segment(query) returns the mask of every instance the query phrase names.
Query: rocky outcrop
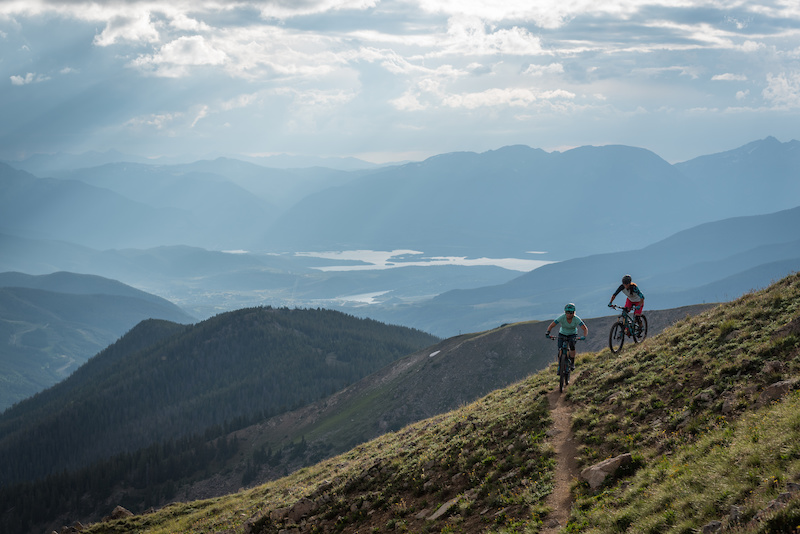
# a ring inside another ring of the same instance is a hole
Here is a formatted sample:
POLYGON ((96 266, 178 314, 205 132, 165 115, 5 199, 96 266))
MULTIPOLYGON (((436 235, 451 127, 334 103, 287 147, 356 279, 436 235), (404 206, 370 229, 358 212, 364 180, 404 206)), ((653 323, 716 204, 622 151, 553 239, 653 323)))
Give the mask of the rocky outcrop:
POLYGON ((580 473, 580 477, 589 484, 591 489, 596 489, 602 485, 608 476, 613 475, 619 468, 632 462, 632 456, 629 452, 616 457, 610 458, 592 466, 586 468, 580 473))
POLYGON ((760 395, 756 403, 756 407, 762 407, 772 402, 780 400, 782 398, 797 386, 797 380, 785 380, 775 383, 774 383, 764 389, 764 390, 760 395))

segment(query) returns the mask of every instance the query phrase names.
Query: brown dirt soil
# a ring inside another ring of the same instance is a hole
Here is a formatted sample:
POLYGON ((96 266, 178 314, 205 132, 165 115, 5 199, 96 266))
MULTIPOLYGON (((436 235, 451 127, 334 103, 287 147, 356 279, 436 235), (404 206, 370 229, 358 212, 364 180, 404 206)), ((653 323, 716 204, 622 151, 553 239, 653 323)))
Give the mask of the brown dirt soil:
MULTIPOLYGON (((548 496, 546 503, 551 510, 550 514, 543 520, 543 527, 539 534, 555 534, 559 532, 566 526, 572 503, 571 487, 573 480, 578 478, 577 447, 571 427, 572 409, 571 403, 565 397, 566 393, 559 393, 557 388, 547 395, 553 421, 550 442, 556 453, 556 467, 553 493, 548 496)), ((576 380, 578 376, 574 376, 572 381, 576 380)))

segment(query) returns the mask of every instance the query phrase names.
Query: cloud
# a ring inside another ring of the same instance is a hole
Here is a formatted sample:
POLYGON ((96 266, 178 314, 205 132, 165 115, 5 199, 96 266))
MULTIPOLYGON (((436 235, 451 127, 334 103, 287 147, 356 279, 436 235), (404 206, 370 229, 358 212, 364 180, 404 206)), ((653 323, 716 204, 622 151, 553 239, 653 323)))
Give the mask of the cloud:
POLYGON ((513 107, 528 107, 541 100, 574 99, 575 95, 569 91, 561 90, 553 90, 540 92, 524 88, 495 88, 475 93, 456 94, 445 97, 442 101, 443 105, 454 108, 474 109, 484 107, 508 106, 513 107))
POLYGON ((176 77, 186 74, 188 67, 225 65, 227 58, 225 52, 216 49, 207 42, 202 36, 195 36, 181 37, 162 46, 157 54, 139 56, 130 64, 145 70, 151 70, 160 76, 171 77, 176 77))
POLYGON ((131 16, 123 15, 116 15, 107 20, 105 29, 93 39, 95 44, 102 47, 109 46, 122 41, 149 43, 155 43, 159 41, 159 33, 151 19, 151 12, 148 10, 143 10, 131 16))
MULTIPOLYGON (((260 7, 261 17, 268 18, 286 19, 293 17, 318 14, 333 11, 344 11, 348 10, 361 11, 377 6, 378 0, 273 0, 260 7)), ((253 4, 259 4, 257 1, 253 4)))
POLYGON ((449 19, 447 33, 443 40, 443 44, 427 56, 432 57, 443 55, 456 55, 481 56, 502 54, 507 55, 538 55, 546 53, 542 48, 540 38, 532 35, 527 29, 516 26, 508 29, 499 29, 487 31, 488 27, 484 21, 476 17, 456 16, 449 19))
POLYGON ((18 75, 14 75, 10 76, 10 78, 12 85, 20 86, 27 85, 33 83, 39 83, 45 81, 50 80, 50 77, 43 75, 29 72, 23 76, 18 75))
POLYGON ((190 128, 194 128, 200 120, 201 120, 207 116, 209 109, 210 108, 206 105, 207 106, 202 106, 202 107, 192 122, 190 128))
POLYGON ((222 103, 221 108, 222 110, 227 111, 248 107, 258 101, 259 97, 255 92, 250 94, 245 94, 239 95, 222 103))
POLYGON ((748 79, 746 75, 741 74, 723 73, 725 74, 714 75, 711 79, 715 81, 745 81, 748 79))
MULTIPOLYGON (((74 128, 100 139, 115 123, 122 146, 129 136, 162 152, 167 134, 176 153, 191 138, 193 150, 219 150, 223 141, 235 151, 328 150, 387 153, 382 141, 401 154, 430 149, 471 137, 483 148, 503 141, 470 132, 502 132, 512 142, 536 143, 536 136, 571 128, 607 136, 602 122, 623 124, 640 109, 650 111, 653 135, 683 143, 682 137, 664 134, 673 123, 657 124, 655 118, 687 112, 706 118, 736 106, 756 114, 775 109, 799 109, 797 72, 800 55, 800 4, 787 0, 504 0, 230 0, 174 0, 168 3, 149 0, 8 0, 0 3, 4 71, 15 89, 48 80, 34 90, 15 90, 19 111, 8 104, 0 110, 15 121, 0 127, 0 149, 5 141, 39 143, 38 127, 20 110, 69 107, 86 100, 74 128), (215 144, 213 132, 229 123, 225 140, 215 144), (28 141, 15 134, 30 123, 28 141), (330 134, 333 130, 353 132, 346 136, 330 134), (268 120, 270 135, 260 134, 268 120), (298 133, 289 147, 289 131, 298 133)), ((576 139, 547 139, 547 145, 574 144, 576 139)), ((61 143, 77 143, 77 136, 60 135, 61 143)), ((603 143, 586 135, 580 142, 603 143)))
POLYGON ((800 108, 800 72, 793 72, 774 75, 771 73, 767 75, 767 86, 762 92, 762 96, 775 107, 781 109, 796 108, 800 108))
POLYGON ((400 97, 389 101, 390 104, 396 109, 400 111, 421 111, 427 109, 428 106, 419 101, 418 94, 412 91, 407 91, 400 97))
POLYGON ((533 76, 542 76, 546 74, 560 74, 564 73, 564 69, 563 64, 559 63, 552 63, 548 65, 542 65, 532 64, 528 66, 523 73, 524 75, 533 76))
POLYGON ((124 125, 136 129, 144 127, 150 127, 159 130, 165 130, 177 120, 183 120, 184 114, 182 113, 163 113, 159 114, 152 114, 133 118, 126 122, 124 125))

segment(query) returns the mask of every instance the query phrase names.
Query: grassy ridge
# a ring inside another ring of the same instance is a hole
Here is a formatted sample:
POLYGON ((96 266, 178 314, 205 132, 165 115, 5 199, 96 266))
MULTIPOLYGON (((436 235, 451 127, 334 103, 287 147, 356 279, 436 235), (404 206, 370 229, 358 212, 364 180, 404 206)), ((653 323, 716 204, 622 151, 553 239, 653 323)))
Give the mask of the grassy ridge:
POLYGON ((644 468, 629 484, 606 488, 597 496, 580 487, 574 522, 581 532, 688 532, 711 521, 730 522, 731 506, 741 507, 741 521, 746 523, 792 482, 800 482, 800 415, 796 391, 781 401, 770 393, 781 383, 784 390, 797 390, 800 373, 800 276, 792 275, 763 291, 755 292, 680 323, 660 336, 611 360, 607 351, 593 355, 590 370, 569 393, 578 405, 572 424, 582 445, 580 461, 585 464, 623 452, 635 452, 644 468))
MULTIPOLYGON (((683 321, 641 344, 614 356, 607 350, 581 355, 578 362, 580 372, 566 393, 574 405, 573 422, 582 467, 627 451, 634 455, 633 466, 594 491, 578 480, 572 485, 576 500, 565 532, 610 533, 618 532, 691 533, 717 520, 722 531, 739 533, 796 532, 800 527, 800 493, 791 488, 800 481, 800 275, 792 275, 768 288, 683 321)), ((459 409, 403 428, 328 460, 252 490, 211 500, 173 505, 151 514, 94 525, 86 532, 235 532, 266 533, 291 528, 290 532, 540 532, 548 513, 544 500, 553 488, 554 453, 546 435, 550 424, 546 396, 555 383, 552 367, 459 409)))

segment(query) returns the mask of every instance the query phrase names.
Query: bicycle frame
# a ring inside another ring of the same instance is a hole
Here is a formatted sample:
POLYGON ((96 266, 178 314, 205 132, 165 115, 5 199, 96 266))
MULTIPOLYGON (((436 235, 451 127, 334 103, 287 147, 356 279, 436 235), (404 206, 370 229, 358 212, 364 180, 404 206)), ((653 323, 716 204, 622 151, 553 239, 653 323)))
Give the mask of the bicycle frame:
POLYGON ((647 320, 645 314, 635 315, 630 313, 630 309, 625 307, 609 304, 609 307, 622 310, 616 321, 612 326, 609 336, 609 348, 614 353, 619 352, 624 344, 625 337, 631 337, 635 344, 646 339, 648 327, 647 320))
MULTIPOLYGON (((571 361, 569 343, 567 339, 565 338, 560 341, 558 337, 550 336, 550 339, 559 341, 558 354, 558 367, 557 372, 559 376, 559 391, 563 392, 564 386, 569 384, 569 379, 571 371, 571 361)), ((576 337, 574 341, 578 341, 582 339, 576 337)))

